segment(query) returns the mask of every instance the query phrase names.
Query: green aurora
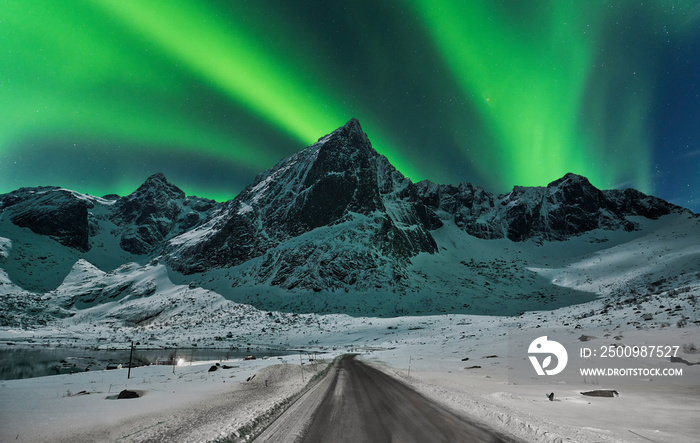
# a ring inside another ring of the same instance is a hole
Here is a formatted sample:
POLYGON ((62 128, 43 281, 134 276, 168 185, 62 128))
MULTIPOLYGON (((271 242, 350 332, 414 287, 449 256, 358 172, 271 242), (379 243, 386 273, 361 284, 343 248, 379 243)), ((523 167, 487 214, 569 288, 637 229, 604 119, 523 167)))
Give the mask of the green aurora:
POLYGON ((161 172, 188 193, 220 200, 230 199, 258 173, 357 116, 376 149, 415 182, 426 178, 439 183, 473 182, 499 193, 514 187, 544 185, 570 171, 587 176, 598 188, 634 187, 695 209, 699 180, 691 167, 699 162, 700 108, 680 97, 699 93, 700 10, 695 2, 654 1, 645 6, 633 2, 517 1, 452 2, 445 0, 365 1, 345 5, 306 1, 294 2, 163 1, 151 0, 34 1, 0 0, 0 98, 4 112, 0 124, 0 193, 23 186, 58 185, 96 195, 130 193, 151 173, 161 172), (686 103, 674 133, 669 133, 668 114, 675 103, 686 103))

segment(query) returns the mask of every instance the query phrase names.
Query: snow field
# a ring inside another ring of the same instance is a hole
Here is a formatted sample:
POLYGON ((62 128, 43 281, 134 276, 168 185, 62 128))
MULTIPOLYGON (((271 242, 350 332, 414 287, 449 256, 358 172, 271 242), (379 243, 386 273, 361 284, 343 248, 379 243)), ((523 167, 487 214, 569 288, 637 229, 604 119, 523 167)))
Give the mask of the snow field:
POLYGON ((304 382, 297 355, 262 360, 221 362, 218 371, 209 372, 209 368, 217 362, 201 362, 197 364, 180 366, 151 366, 132 368, 131 379, 127 379, 127 369, 88 372, 20 380, 0 381, 0 413, 3 423, 0 429, 0 441, 34 442, 39 441, 91 442, 98 441, 147 441, 155 439, 184 442, 210 441, 232 435, 252 422, 260 415, 301 389, 313 375, 326 365, 321 362, 316 365, 304 362, 304 382), (142 396, 137 399, 115 400, 122 389, 134 390, 142 396))

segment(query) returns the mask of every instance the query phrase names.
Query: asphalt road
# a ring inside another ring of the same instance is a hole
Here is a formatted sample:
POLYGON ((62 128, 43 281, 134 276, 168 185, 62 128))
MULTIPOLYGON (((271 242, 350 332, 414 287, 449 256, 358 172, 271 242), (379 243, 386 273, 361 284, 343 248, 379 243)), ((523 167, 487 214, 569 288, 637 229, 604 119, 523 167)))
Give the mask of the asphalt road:
POLYGON ((374 443, 389 442, 497 442, 510 443, 515 441, 497 434, 464 418, 429 400, 396 379, 351 357, 341 360, 323 381, 299 400, 262 434, 254 441, 259 442, 370 442, 374 443))

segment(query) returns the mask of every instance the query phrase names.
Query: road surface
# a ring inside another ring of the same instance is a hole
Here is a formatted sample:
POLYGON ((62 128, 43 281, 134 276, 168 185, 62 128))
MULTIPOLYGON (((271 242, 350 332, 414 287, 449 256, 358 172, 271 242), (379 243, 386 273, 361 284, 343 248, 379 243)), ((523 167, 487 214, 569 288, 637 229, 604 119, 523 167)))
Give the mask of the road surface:
POLYGON ((339 361, 324 380, 303 396, 254 441, 267 443, 290 442, 376 442, 477 442, 510 443, 516 441, 497 434, 464 418, 429 400, 396 379, 351 357, 346 357, 339 361))

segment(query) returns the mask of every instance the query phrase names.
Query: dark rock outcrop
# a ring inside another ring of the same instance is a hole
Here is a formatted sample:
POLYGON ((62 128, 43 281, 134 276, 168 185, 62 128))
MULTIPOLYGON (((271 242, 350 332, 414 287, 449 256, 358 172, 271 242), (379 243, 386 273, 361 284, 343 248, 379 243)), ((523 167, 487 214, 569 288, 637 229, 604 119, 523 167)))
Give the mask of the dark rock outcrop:
POLYGON ((187 198, 182 190, 168 182, 162 173, 158 173, 151 176, 135 191, 129 195, 118 199, 110 218, 114 222, 123 228, 120 238, 120 246, 123 250, 140 255, 158 251, 162 248, 164 241, 197 225, 206 218, 207 212, 215 207, 216 203, 210 200, 195 197, 187 198))
POLYGON ((176 269, 185 273, 199 272, 210 268, 235 266, 257 257, 266 256, 258 263, 255 280, 290 288, 299 286, 321 287, 333 280, 355 282, 354 269, 376 269, 385 265, 396 269, 420 252, 435 253, 437 246, 429 230, 441 226, 441 221, 423 204, 413 183, 394 168, 387 159, 376 152, 357 120, 352 119, 347 124, 321 139, 317 143, 282 161, 271 169, 261 174, 210 222, 191 232, 184 238, 175 238, 167 244, 167 260, 176 269), (319 229, 327 229, 319 239, 315 236, 319 229), (303 275, 293 275, 300 267, 304 267, 303 275), (284 243, 292 239, 297 239, 290 245, 284 243))
POLYGON ((128 390, 125 389, 120 392, 117 397, 119 399, 129 399, 140 398, 139 394, 137 392, 128 390))
POLYGON ((34 233, 48 236, 65 246, 84 252, 89 250, 90 225, 88 215, 88 209, 92 207, 93 203, 77 193, 56 187, 40 187, 38 188, 22 188, 11 193, 0 196, 0 211, 8 213, 11 222, 17 226, 31 229, 34 233))
POLYGON ((533 238, 543 240, 563 240, 597 229, 616 229, 635 230, 638 226, 628 217, 641 216, 653 219, 683 209, 632 189, 602 191, 593 186, 585 177, 570 173, 544 187, 514 187, 510 193, 496 196, 474 185, 464 184, 458 186, 438 185, 425 181, 418 183, 416 188, 427 207, 439 213, 446 219, 452 218, 456 225, 471 235, 486 239, 507 238, 514 241, 522 241, 533 238))

